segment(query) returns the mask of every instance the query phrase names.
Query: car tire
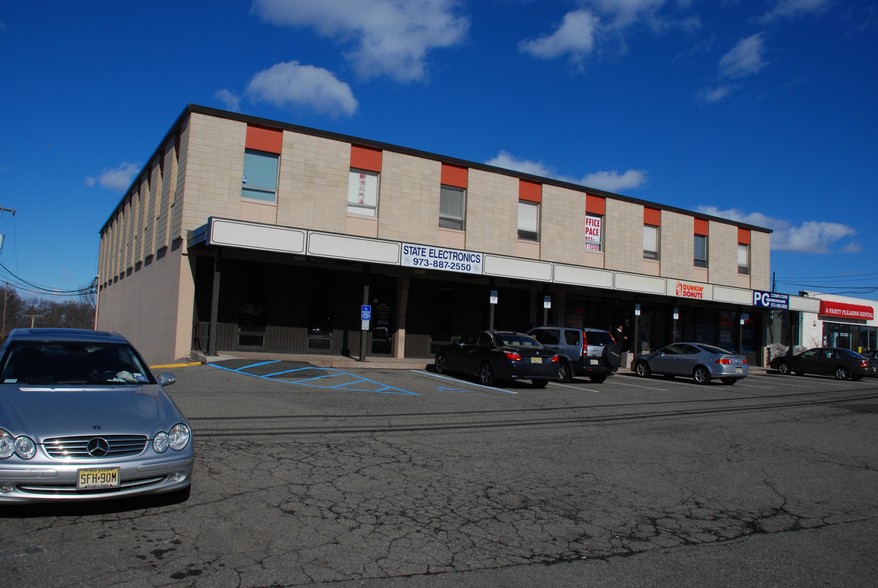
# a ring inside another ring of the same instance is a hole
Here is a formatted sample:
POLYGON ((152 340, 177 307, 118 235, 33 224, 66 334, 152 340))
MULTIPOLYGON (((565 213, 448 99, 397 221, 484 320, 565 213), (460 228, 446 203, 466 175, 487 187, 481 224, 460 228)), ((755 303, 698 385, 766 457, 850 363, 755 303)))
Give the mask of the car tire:
POLYGON ((590 381, 594 383, 602 383, 607 379, 608 375, 606 374, 595 374, 589 376, 590 381))
POLYGON ((536 380, 531 380, 531 383, 534 388, 538 388, 538 389, 547 387, 548 381, 549 380, 543 379, 540 379, 536 380))
POLYGON ((480 366, 479 373, 479 380, 482 385, 489 386, 494 386, 495 380, 494 373, 493 369, 489 363, 485 362, 480 366))
POLYGON ((635 362, 634 370, 637 375, 641 377, 649 377, 651 374, 651 369, 646 361, 642 361, 635 362))
POLYGON ((565 360, 561 360, 559 363, 559 381, 563 383, 569 383, 573 378, 573 374, 571 365, 565 360))
POLYGON ((834 375, 837 380, 845 380, 850 378, 851 376, 849 369, 843 366, 839 366, 834 370, 834 375))
POLYGON ((693 378, 696 383, 701 384, 709 384, 711 379, 711 375, 707 368, 703 366, 697 366, 693 371, 693 378))
POLYGON ((447 358, 445 353, 441 352, 436 355, 435 362, 435 368, 437 373, 444 374, 448 372, 447 362, 447 358))
POLYGON ((605 345, 602 354, 605 365, 606 365, 612 368, 617 368, 621 366, 622 359, 621 343, 616 343, 612 345, 605 345))
POLYGON ((722 383, 726 385, 733 385, 737 382, 737 378, 732 378, 728 377, 730 378, 722 378, 722 383))
POLYGON ((783 375, 790 375, 792 371, 789 362, 780 362, 777 367, 778 372, 783 375))

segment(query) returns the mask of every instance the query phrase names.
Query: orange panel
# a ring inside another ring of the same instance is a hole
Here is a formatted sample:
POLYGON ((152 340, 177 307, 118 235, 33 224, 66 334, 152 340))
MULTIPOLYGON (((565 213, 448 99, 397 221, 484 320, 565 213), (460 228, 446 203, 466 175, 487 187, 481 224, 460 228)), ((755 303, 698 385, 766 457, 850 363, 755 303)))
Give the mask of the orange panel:
POLYGON ((586 212, 593 215, 602 216, 606 216, 606 200, 604 197, 594 196, 590 194, 586 194, 586 212))
POLYGON ((657 226, 661 226, 661 210, 657 209, 650 208, 644 207, 643 214, 643 219, 644 225, 657 226))
POLYGON ((694 221, 694 234, 706 236, 709 235, 709 222, 705 219, 700 219, 696 218, 694 221))
POLYGON ((283 131, 275 129, 270 129, 248 125, 246 136, 246 148, 271 153, 278 154, 282 153, 283 131))
POLYGON ((751 233, 749 229, 739 228, 738 229, 738 244, 744 244, 749 245, 751 242, 751 233))
POLYGON ((541 203, 542 195, 542 185, 538 183, 528 181, 520 179, 519 186, 519 200, 529 201, 530 202, 541 203))
POLYGON ((351 152, 350 167, 358 169, 380 173, 382 162, 382 151, 374 149, 355 145, 351 145, 351 152))
POLYGON ((464 189, 468 189, 468 169, 443 163, 441 170, 441 184, 448 186, 464 189))

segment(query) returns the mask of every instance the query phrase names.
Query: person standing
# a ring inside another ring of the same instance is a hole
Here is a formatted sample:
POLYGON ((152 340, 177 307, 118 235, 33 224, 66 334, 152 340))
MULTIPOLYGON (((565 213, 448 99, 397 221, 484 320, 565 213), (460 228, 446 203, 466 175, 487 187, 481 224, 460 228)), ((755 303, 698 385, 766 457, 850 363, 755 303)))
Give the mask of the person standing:
POLYGON ((628 338, 624 331, 624 326, 621 321, 617 323, 617 326, 611 329, 611 333, 614 339, 620 346, 620 350, 623 352, 629 351, 628 338))

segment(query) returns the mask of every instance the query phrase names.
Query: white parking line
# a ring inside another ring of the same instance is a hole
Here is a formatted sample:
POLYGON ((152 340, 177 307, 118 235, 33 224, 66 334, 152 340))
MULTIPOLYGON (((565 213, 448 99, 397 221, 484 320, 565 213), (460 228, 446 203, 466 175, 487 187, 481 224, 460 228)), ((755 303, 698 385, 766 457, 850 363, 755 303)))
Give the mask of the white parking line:
POLYGON ((435 378, 451 381, 458 383, 487 390, 509 394, 518 395, 517 392, 497 387, 486 386, 479 384, 470 382, 456 378, 446 376, 426 371, 418 370, 410 370, 415 373, 429 376, 435 378))
POLYGON ((613 382, 621 386, 632 387, 650 390, 654 390, 659 391, 666 392, 669 390, 661 388, 652 386, 644 386, 632 384, 625 384, 617 382, 613 382))
POLYGON ((601 392, 601 390, 588 388, 584 388, 579 386, 575 386, 558 382, 553 382, 554 385, 588 392, 599 393, 601 392))

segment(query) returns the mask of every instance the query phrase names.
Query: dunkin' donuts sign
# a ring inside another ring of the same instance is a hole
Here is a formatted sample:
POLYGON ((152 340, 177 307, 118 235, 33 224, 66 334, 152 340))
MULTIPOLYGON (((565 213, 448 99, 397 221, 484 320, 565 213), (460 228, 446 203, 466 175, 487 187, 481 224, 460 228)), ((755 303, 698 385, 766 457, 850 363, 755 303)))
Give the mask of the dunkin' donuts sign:
POLYGON ((678 297, 697 299, 704 299, 705 295, 705 286, 702 285, 677 282, 675 292, 678 297))

